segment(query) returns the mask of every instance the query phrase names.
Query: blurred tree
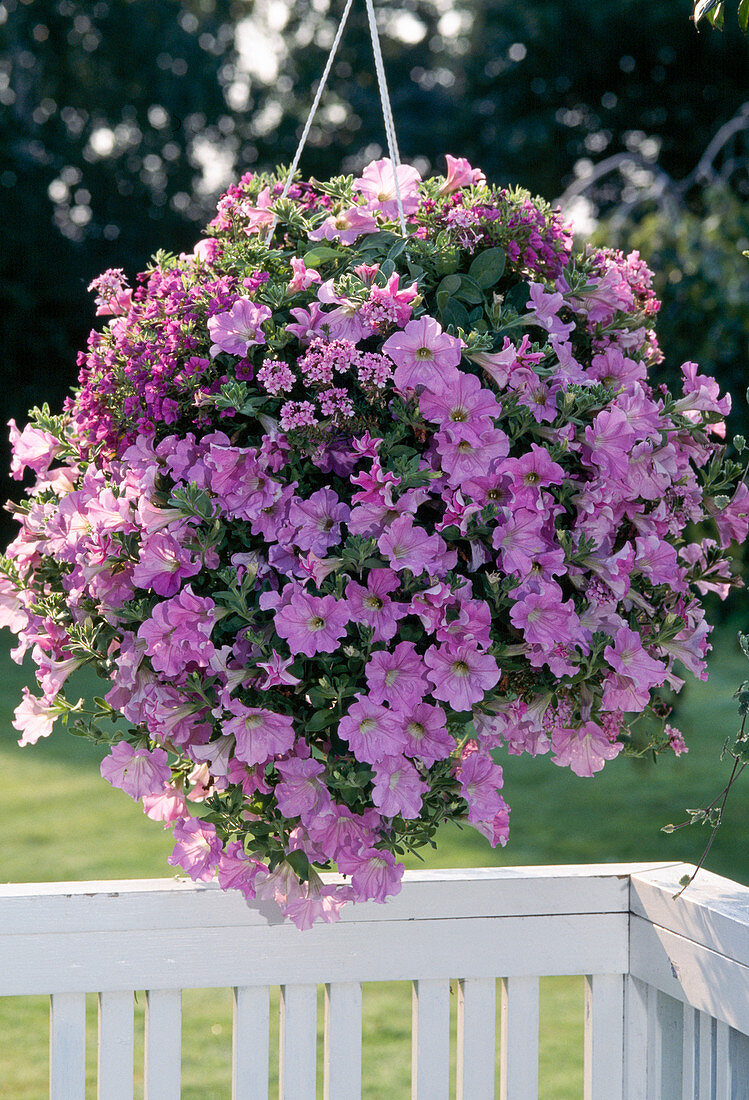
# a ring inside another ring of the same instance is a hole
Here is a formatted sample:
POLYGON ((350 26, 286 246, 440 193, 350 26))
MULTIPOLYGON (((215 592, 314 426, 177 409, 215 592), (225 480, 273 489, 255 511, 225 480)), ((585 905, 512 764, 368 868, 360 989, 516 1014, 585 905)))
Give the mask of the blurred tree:
MULTIPOLYGON (((3 421, 43 399, 57 405, 75 378, 75 356, 94 320, 85 287, 93 276, 109 265, 140 271, 157 246, 177 251, 191 246, 218 190, 244 170, 290 160, 341 11, 342 0, 11 0, 1 0, 0 9, 0 336, 4 352, 3 421)), ((467 156, 499 182, 514 180, 550 196, 557 195, 580 162, 634 146, 678 177, 689 170, 717 126, 734 113, 745 95, 748 46, 735 25, 721 34, 698 34, 687 20, 674 19, 672 0, 525 0, 377 0, 383 46, 402 153, 425 171, 441 165, 444 151, 467 156)), ((303 161, 304 172, 321 176, 360 166, 383 149, 384 139, 363 4, 357 2, 303 161)))

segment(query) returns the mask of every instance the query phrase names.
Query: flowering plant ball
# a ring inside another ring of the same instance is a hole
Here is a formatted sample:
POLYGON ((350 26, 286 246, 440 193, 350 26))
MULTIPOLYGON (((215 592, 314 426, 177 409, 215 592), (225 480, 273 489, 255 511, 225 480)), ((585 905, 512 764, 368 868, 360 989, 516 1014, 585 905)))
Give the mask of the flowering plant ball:
POLYGON ((680 689, 684 669, 704 679, 709 630, 699 596, 726 593, 730 580, 725 548, 748 533, 749 493, 721 443, 730 402, 694 363, 683 364, 683 393, 673 397, 647 375, 662 358, 652 326, 658 309, 647 268, 636 254, 574 250, 561 216, 520 190, 497 190, 464 161, 449 157, 447 176, 422 181, 415 169, 377 160, 357 178, 295 183, 284 199, 280 178, 248 174, 222 198, 207 235, 188 256, 159 255, 133 291, 117 269, 94 281, 99 314, 112 318, 80 357, 80 387, 61 415, 38 409, 22 432, 12 423, 15 478, 28 466, 37 476, 0 574, 0 621, 19 635, 18 660, 30 649, 42 695, 25 694, 14 719, 24 745, 50 734, 56 720, 111 746, 101 772, 174 832, 173 865, 251 898, 273 898, 298 926, 337 919, 345 901, 382 900, 400 890, 401 854, 431 841, 441 821, 468 821, 497 845, 508 839, 509 809, 502 797, 503 761, 526 752, 590 777, 621 752, 686 748, 668 721, 667 691, 680 689), (88 662, 110 685, 92 705, 65 699, 67 676, 88 662), (689 531, 710 522, 714 537, 690 542, 689 531), (344 880, 324 885, 317 869, 338 869, 344 880))

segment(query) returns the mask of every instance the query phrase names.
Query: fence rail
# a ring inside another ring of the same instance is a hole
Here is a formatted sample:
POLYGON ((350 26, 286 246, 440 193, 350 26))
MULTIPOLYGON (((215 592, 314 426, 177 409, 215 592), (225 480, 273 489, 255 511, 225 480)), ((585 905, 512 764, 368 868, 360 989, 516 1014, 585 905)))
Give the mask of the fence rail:
POLYGON ((268 1095, 269 988, 280 985, 280 1094, 283 1100, 314 1100, 317 1094, 317 985, 324 985, 324 1100, 358 1100, 361 1080, 362 982, 406 980, 413 982, 412 1097, 422 1100, 493 1098, 497 1052, 501 1100, 529 1100, 538 1095, 539 977, 554 975, 585 976, 585 1098, 598 1100, 749 1100, 749 889, 704 871, 678 901, 673 898, 686 865, 629 864, 409 872, 400 895, 384 906, 369 904, 344 909, 342 922, 302 932, 279 920, 277 908, 202 884, 170 880, 0 886, 0 996, 50 994, 50 1094, 53 1100, 78 1100, 85 1096, 85 994, 99 994, 98 1085, 100 1100, 124 1100, 133 1096, 133 992, 146 989, 145 1096, 151 1100, 177 1100, 180 1095, 181 989, 229 987, 234 991, 233 1100, 257 1100, 268 1095), (457 983, 457 1069, 452 1091, 449 1072, 450 982, 457 983))

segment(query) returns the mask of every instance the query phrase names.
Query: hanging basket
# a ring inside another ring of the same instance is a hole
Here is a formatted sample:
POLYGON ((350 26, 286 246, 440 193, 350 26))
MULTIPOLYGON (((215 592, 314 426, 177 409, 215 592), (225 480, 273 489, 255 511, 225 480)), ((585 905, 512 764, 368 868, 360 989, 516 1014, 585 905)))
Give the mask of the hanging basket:
POLYGON ((496 753, 548 755, 551 762, 590 777, 623 750, 684 749, 660 692, 682 686, 674 665, 703 677, 708 630, 699 596, 728 590, 727 544, 747 536, 747 490, 721 471, 721 438, 729 402, 694 364, 685 364, 683 394, 674 399, 648 381, 648 369, 662 358, 651 326, 657 310, 648 270, 636 254, 575 251, 559 215, 521 191, 493 188, 464 160, 447 157, 447 175, 426 180, 398 161, 393 133, 390 156, 327 184, 248 174, 222 198, 207 235, 188 256, 161 256, 133 291, 114 269, 95 281, 99 314, 111 318, 82 357, 79 389, 60 417, 37 409, 33 423, 14 435, 14 476, 30 466, 37 478, 0 578, 1 618, 32 650, 42 695, 25 694, 14 723, 25 745, 49 734, 57 720, 110 746, 101 773, 174 830, 173 865, 250 897, 273 898, 298 926, 336 918, 346 900, 383 900, 399 890, 402 853, 432 843, 440 822, 462 820, 503 845, 510 825, 496 753), (86 706, 65 700, 65 680, 87 662, 111 683, 104 698, 86 706), (688 525, 709 520, 717 541, 687 542, 688 525), (324 886, 317 871, 333 868, 346 878, 324 886))

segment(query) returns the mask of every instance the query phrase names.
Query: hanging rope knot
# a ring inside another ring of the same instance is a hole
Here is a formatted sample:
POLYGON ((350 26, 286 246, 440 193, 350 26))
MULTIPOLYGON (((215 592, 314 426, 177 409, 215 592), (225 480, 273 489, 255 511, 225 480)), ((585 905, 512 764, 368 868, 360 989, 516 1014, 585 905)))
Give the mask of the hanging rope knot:
MULTIPOLYGON (((398 173, 401 163, 380 43, 373 0, 365 0, 369 28, 389 156, 393 167, 394 186, 399 222, 402 234, 406 237, 407 229, 398 173)), ((284 185, 280 201, 287 198, 325 88, 354 0, 347 0, 315 95, 284 185)), ((267 234, 266 243, 270 244, 278 219, 275 215, 267 234)), ((381 200, 389 199, 390 195, 382 195, 381 200)))

